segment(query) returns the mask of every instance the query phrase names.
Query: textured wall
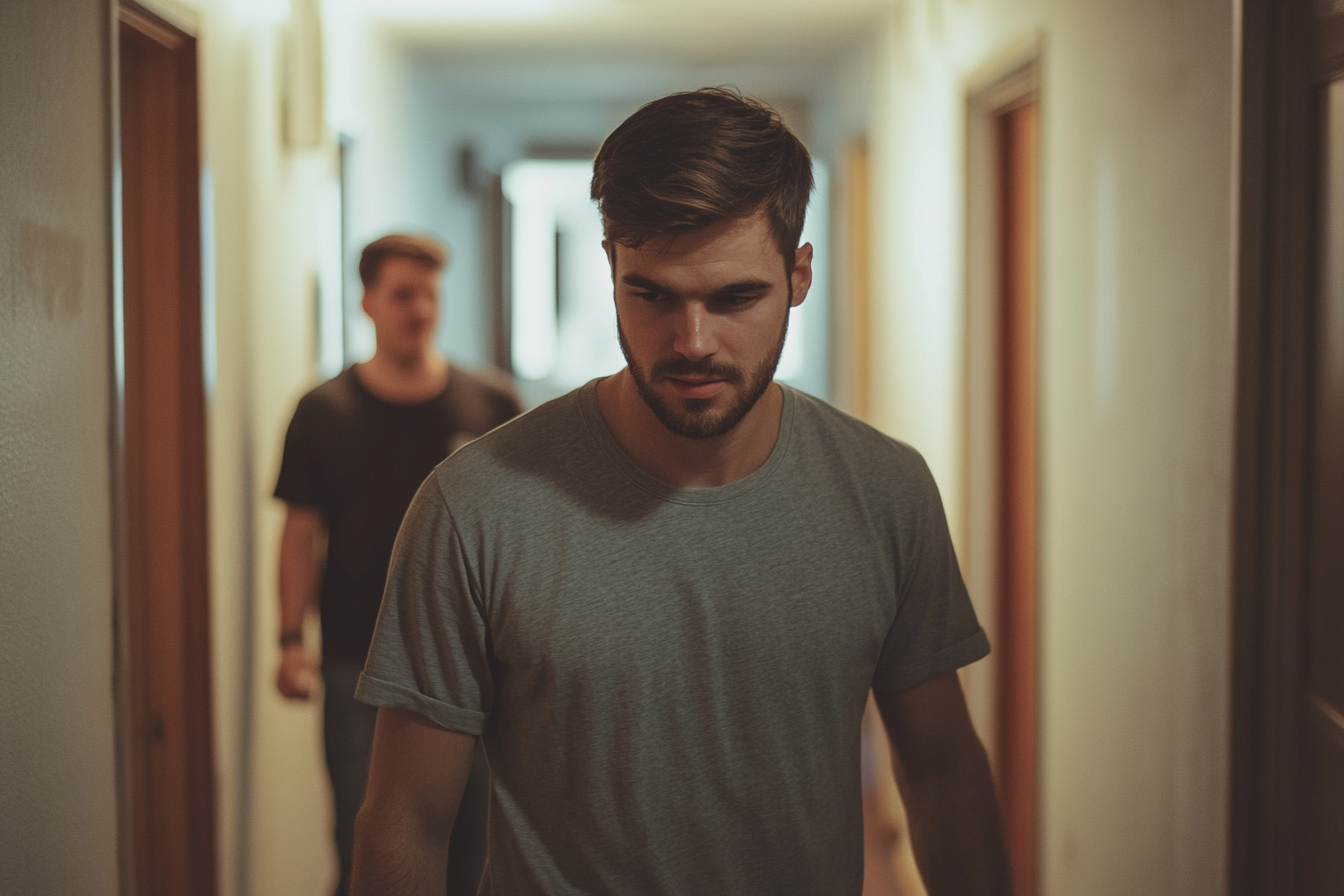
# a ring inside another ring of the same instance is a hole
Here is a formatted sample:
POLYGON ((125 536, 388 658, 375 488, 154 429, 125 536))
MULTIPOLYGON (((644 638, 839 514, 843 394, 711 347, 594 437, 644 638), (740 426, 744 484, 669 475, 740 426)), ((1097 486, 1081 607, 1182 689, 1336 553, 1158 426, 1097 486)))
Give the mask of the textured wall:
POLYGON ((109 466, 110 322, 107 3, 94 0, 6 0, 0 32, 0 338, 0 721, 0 892, 29 896, 115 893, 118 886, 113 697, 113 584, 109 466))
POLYGON ((1046 468, 1043 537, 1044 878, 1051 893, 1139 893, 1203 896, 1225 892, 1230 671, 1230 539, 1234 373, 1232 292, 1233 4, 1144 2, 1054 5, 1050 34, 1044 155, 1053 169, 1045 190, 1043 462, 1046 468))

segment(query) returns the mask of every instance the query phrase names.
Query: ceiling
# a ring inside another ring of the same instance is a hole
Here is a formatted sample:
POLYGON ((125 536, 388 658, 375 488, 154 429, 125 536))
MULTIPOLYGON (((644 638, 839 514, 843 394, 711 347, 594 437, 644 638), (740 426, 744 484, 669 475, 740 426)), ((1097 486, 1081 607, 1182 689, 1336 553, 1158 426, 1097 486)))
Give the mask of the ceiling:
POLYGON ((379 26, 407 48, 499 59, 526 57, 535 54, 599 54, 608 58, 638 58, 698 64, 729 65, 766 61, 778 63, 830 61, 854 45, 897 0, 357 0, 367 21, 379 26))

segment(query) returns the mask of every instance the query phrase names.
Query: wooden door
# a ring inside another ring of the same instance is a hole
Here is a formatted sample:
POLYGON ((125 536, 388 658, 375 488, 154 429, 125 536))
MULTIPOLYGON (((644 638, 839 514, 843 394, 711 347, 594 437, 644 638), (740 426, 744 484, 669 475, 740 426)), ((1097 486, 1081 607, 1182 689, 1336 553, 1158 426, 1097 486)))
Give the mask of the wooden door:
POLYGON ((1238 410, 1234 564, 1234 651, 1230 892, 1234 896, 1337 896, 1344 891, 1344 645, 1344 11, 1308 0, 1277 3, 1253 0, 1243 5, 1238 338, 1238 410))
POLYGON ((127 837, 132 891, 137 896, 195 896, 215 893, 214 824, 206 514, 205 405, 202 336, 196 53, 194 40, 136 5, 120 5, 118 31, 121 143, 124 389, 123 545, 125 593, 121 602, 123 727, 130 826, 127 837))
POLYGON ((1298 754, 1298 864, 1302 896, 1336 896, 1344 893, 1344 78, 1338 78, 1323 89, 1320 107, 1322 144, 1319 279, 1315 329, 1311 406, 1312 434, 1309 467, 1309 568, 1303 613, 1305 629, 1298 754))

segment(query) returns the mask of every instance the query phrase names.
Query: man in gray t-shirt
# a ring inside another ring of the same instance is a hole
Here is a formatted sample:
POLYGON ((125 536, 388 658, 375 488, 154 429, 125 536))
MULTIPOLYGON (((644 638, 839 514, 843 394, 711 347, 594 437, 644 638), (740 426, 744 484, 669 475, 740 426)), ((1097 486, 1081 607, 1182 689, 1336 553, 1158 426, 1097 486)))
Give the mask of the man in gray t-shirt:
POLYGON ((772 381, 791 307, 803 302, 811 282, 812 247, 798 243, 812 178, 806 150, 768 108, 725 90, 704 90, 651 102, 611 134, 595 161, 593 196, 603 214, 625 369, 543 406, 455 453, 422 486, 401 528, 375 637, 356 696, 380 707, 368 791, 357 829, 354 893, 430 893, 441 887, 444 848, 477 737, 483 742, 491 771, 487 865, 480 892, 502 894, 858 894, 863 882, 858 732, 870 687, 892 740, 921 872, 931 894, 1007 894, 1007 869, 997 805, 984 751, 969 722, 955 670, 989 651, 961 581, 936 486, 918 453, 818 401, 772 381))

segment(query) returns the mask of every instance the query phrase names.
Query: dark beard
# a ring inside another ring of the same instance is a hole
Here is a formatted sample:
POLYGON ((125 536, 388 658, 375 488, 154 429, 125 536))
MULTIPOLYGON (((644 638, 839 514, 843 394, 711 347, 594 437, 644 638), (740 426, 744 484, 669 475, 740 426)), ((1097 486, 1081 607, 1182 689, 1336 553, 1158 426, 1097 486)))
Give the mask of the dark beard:
POLYGON ((618 318, 618 340, 631 374, 641 398, 664 426, 676 435, 694 439, 706 439, 722 435, 735 427, 755 405, 772 382, 784 347, 788 324, 787 314, 774 351, 746 378, 739 367, 715 363, 711 358, 696 362, 683 358, 656 363, 651 374, 639 366, 632 355, 623 329, 618 318), (684 399, 688 411, 678 410, 652 389, 652 377, 671 375, 721 378, 732 386, 745 385, 738 393, 736 401, 716 417, 710 412, 714 399, 684 399))

